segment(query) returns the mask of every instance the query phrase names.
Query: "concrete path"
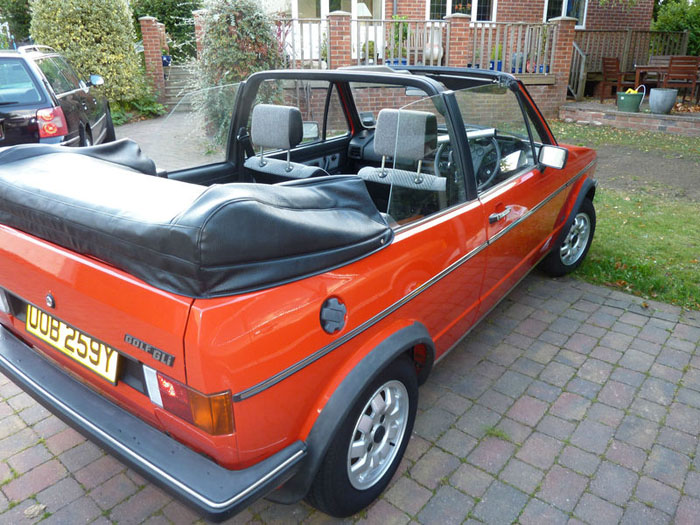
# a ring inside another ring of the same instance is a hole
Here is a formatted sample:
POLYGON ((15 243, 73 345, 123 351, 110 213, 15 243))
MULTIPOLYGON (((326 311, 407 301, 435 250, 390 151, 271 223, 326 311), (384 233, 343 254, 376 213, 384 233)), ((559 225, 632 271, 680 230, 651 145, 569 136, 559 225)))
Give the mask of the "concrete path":
MULTIPOLYGON (((553 523, 697 523, 700 512, 700 458, 697 439, 700 432, 700 314, 641 299, 567 278, 554 281, 533 273, 438 366, 420 392, 419 415, 406 456, 388 491, 366 511, 346 521, 369 523, 553 523)), ((183 524, 197 522, 196 516, 41 408, 6 378, 0 376, 0 523, 168 523, 183 524)), ((306 505, 282 506, 261 500, 228 523, 318 523, 334 521, 306 505)))

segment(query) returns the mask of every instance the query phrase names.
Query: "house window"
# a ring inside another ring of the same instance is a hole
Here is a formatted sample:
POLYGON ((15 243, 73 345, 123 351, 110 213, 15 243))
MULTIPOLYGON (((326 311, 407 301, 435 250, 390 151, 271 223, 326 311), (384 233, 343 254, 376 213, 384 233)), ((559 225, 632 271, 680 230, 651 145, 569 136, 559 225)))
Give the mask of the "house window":
POLYGON ((351 0, 330 0, 329 5, 329 12, 340 11, 351 12, 351 0))
POLYGON ((471 15, 473 21, 491 21, 495 19, 495 0, 430 0, 427 14, 431 20, 441 20, 449 13, 461 13, 471 15))
POLYGON ((321 4, 320 0, 298 0, 298 4, 299 18, 321 18, 321 4))
POLYGON ((587 2, 586 0, 545 0, 545 21, 562 16, 569 16, 577 19, 576 27, 581 27, 585 26, 585 21, 587 2))

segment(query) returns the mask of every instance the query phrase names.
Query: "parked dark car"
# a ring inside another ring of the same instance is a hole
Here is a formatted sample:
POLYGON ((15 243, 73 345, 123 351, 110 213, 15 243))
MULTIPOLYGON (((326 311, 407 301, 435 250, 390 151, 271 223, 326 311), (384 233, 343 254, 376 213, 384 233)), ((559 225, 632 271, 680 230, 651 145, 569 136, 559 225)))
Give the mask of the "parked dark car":
POLYGON ((81 79, 65 58, 48 46, 24 46, 15 51, 0 51, 0 146, 39 142, 75 146, 86 146, 116 140, 108 102, 105 97, 95 92, 94 87, 105 83, 100 75, 91 75, 88 82, 81 79))

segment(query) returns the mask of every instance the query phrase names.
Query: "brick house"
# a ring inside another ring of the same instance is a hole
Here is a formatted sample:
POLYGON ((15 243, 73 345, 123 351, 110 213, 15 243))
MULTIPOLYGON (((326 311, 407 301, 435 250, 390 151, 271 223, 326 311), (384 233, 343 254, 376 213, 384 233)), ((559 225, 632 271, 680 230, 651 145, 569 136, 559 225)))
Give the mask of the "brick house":
POLYGON ((638 0, 633 6, 629 6, 625 0, 610 0, 602 7, 598 0, 269 0, 268 11, 294 18, 326 18, 329 12, 341 11, 350 12, 353 18, 360 17, 379 19, 390 19, 394 14, 416 20, 441 20, 446 16, 453 13, 461 13, 471 15, 472 21, 490 22, 520 22, 537 23, 561 16, 570 16, 577 19, 576 29, 601 30, 617 30, 621 29, 648 30, 652 22, 653 0, 638 0))

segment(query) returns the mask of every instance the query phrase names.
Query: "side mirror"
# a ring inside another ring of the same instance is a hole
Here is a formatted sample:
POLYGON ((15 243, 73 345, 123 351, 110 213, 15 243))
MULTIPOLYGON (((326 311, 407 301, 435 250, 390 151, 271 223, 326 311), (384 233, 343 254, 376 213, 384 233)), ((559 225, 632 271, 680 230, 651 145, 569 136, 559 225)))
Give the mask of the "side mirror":
POLYGON ((373 111, 361 111, 359 115, 363 126, 369 128, 376 126, 376 122, 373 111))
POLYGON ((318 140, 320 137, 319 126, 318 122, 314 121, 303 121, 303 140, 318 140))
POLYGON ((550 145, 542 145, 539 152, 538 159, 540 165, 557 169, 563 169, 568 159, 568 150, 562 147, 550 145))
POLYGON ((92 86, 100 86, 104 84, 104 80, 102 76, 100 75, 95 74, 91 74, 90 77, 89 85, 92 86))

